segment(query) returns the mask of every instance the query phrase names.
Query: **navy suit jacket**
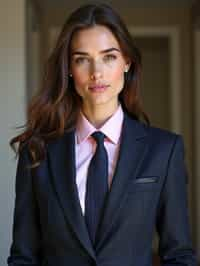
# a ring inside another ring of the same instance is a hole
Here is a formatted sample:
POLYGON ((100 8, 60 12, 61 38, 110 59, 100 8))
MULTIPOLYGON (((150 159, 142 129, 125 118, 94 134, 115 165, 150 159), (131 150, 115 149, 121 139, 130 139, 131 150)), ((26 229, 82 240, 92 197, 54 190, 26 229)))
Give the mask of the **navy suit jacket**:
POLYGON ((159 236, 159 253, 162 265, 168 266, 177 265, 197 266, 196 256, 192 246, 189 224, 187 200, 187 175, 184 160, 184 149, 182 136, 160 129, 146 126, 125 114, 122 132, 122 138, 119 157, 100 230, 99 239, 95 249, 91 244, 80 205, 75 179, 76 174, 75 163, 75 137, 74 130, 67 132, 61 137, 47 144, 47 157, 34 171, 24 167, 30 162, 30 157, 25 147, 19 158, 16 177, 16 193, 13 232, 13 239, 7 263, 11 266, 31 265, 38 266, 42 265, 59 266, 152 266, 152 240, 156 229, 159 236))

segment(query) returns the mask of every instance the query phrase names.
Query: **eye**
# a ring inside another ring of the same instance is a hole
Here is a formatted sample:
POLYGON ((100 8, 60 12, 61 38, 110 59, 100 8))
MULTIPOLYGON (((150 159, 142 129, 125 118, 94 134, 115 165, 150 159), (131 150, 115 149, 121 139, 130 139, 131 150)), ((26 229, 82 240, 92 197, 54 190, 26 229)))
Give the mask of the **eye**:
POLYGON ((79 57, 75 59, 75 63, 77 64, 81 64, 85 62, 89 61, 89 59, 85 57, 79 57))
POLYGON ((117 59, 117 56, 112 54, 109 54, 104 57, 104 61, 109 62, 109 61, 113 61, 113 60, 117 59))

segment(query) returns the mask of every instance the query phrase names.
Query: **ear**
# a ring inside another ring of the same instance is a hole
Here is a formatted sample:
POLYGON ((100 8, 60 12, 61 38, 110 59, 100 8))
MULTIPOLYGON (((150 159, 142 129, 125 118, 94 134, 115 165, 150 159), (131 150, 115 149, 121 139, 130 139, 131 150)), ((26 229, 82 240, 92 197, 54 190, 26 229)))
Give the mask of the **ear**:
POLYGON ((130 59, 126 59, 125 72, 128 72, 130 68, 131 64, 132 63, 130 59))

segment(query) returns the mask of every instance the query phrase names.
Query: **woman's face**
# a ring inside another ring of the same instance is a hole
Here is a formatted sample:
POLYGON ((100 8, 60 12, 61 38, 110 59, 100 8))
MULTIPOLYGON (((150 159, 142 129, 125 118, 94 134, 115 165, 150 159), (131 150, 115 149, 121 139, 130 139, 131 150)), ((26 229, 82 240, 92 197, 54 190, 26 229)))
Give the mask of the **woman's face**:
POLYGON ((124 72, 129 69, 129 65, 122 53, 118 41, 110 30, 104 26, 98 25, 91 28, 78 31, 74 35, 71 42, 70 53, 71 57, 70 66, 70 72, 72 75, 77 93, 82 97, 84 108, 94 108, 99 106, 112 109, 117 107, 118 103, 118 96, 123 87, 124 81, 124 72))

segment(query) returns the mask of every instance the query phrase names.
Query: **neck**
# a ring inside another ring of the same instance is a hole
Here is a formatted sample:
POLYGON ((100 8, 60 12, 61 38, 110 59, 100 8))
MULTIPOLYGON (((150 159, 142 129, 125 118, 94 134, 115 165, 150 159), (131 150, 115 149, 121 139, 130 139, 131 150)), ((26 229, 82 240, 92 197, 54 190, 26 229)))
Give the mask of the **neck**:
POLYGON ((119 105, 120 104, 116 104, 116 105, 109 109, 108 107, 106 110, 105 106, 101 106, 101 105, 93 107, 94 108, 88 108, 85 106, 82 107, 82 111, 90 123, 93 124, 94 127, 98 129, 99 128, 115 113, 119 105))

